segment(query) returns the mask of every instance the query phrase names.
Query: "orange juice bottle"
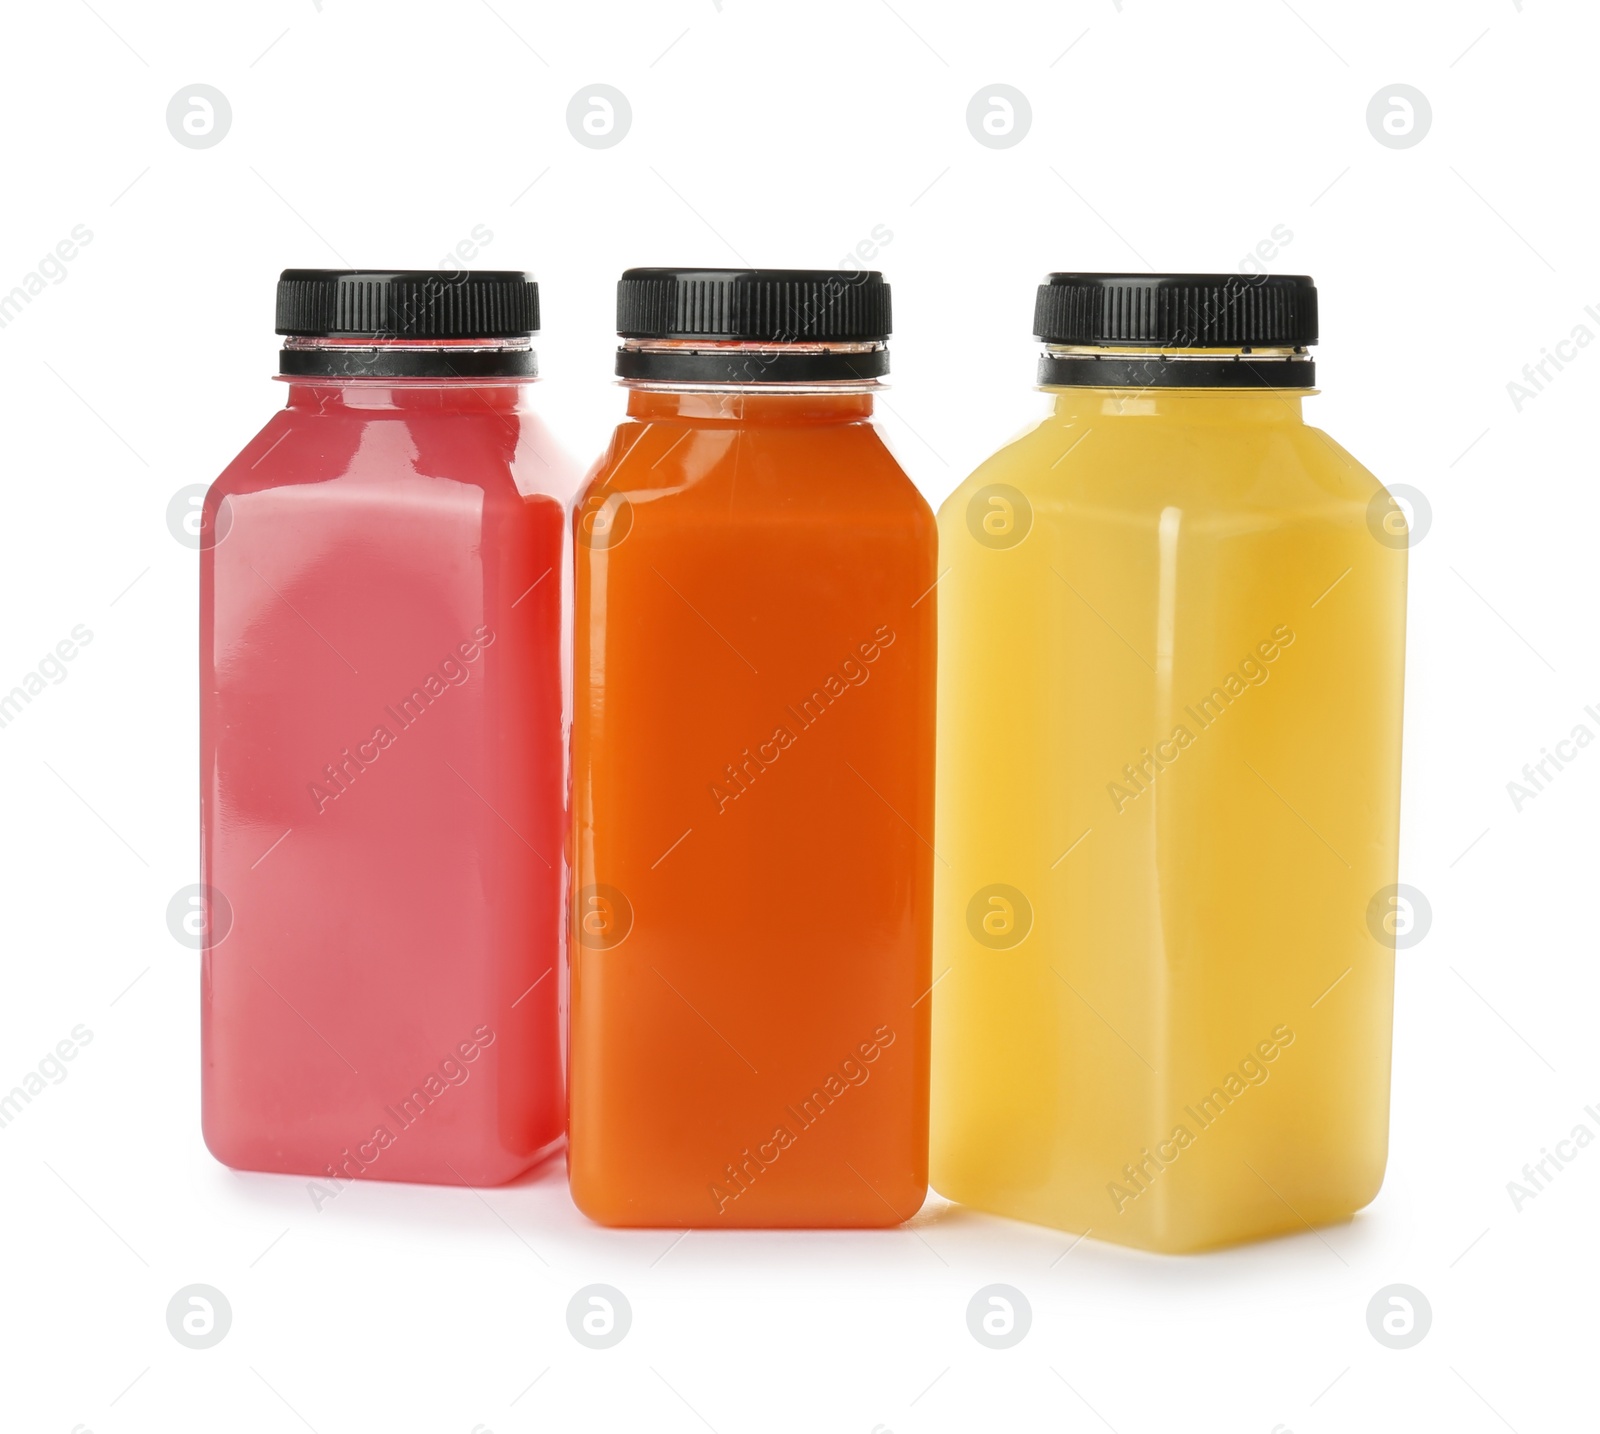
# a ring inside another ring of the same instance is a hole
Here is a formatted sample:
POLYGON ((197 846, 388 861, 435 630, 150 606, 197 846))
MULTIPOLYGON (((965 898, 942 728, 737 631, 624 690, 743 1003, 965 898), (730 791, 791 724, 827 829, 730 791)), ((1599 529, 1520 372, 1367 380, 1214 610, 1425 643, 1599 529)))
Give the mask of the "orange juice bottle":
POLYGON ((1345 1219, 1377 1193, 1387 1149, 1406 565, 1405 520, 1377 479, 1300 413, 1312 388, 1317 294, 1309 278, 1054 274, 1040 290, 1036 318, 1049 416, 983 464, 941 508, 941 618, 932 1178, 940 1194, 984 1209, 1151 1250, 1193 1250, 1345 1219))
POLYGON ((886 370, 890 291, 878 273, 634 269, 619 283, 620 373, 629 408, 576 509, 573 923, 571 944, 570 1178, 577 1205, 602 1224, 685 1227, 894 1225, 915 1213, 925 1198, 932 866, 936 533, 932 514, 873 426, 874 391, 886 370))

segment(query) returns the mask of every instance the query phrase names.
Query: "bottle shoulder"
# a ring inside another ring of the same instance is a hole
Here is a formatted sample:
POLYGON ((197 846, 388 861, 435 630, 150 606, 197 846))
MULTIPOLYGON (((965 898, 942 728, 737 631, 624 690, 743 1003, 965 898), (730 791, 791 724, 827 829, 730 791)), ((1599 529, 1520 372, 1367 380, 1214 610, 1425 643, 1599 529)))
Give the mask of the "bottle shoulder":
POLYGON ((1238 425, 1169 423, 1159 419, 1050 418, 1034 426, 987 458, 940 506, 940 523, 965 523, 967 508, 998 490, 1010 490, 1045 510, 1155 515, 1176 507, 1195 516, 1243 512, 1352 514, 1378 499, 1385 491, 1377 477, 1323 430, 1297 421, 1238 425))
POLYGON ((321 413, 292 405, 274 413, 209 486, 208 503, 278 490, 317 489, 317 501, 329 500, 328 483, 349 485, 352 498, 369 503, 391 491, 397 501, 410 502, 424 490, 468 496, 474 489, 490 502, 547 499, 567 504, 578 482, 578 469, 538 416, 530 411, 426 414, 386 411, 321 413))
POLYGON ((606 494, 635 495, 653 503, 680 503, 687 509, 705 505, 736 506, 748 511, 764 507, 852 507, 903 504, 932 518, 932 511, 873 421, 805 425, 711 424, 632 418, 619 425, 585 479, 580 504, 606 494))

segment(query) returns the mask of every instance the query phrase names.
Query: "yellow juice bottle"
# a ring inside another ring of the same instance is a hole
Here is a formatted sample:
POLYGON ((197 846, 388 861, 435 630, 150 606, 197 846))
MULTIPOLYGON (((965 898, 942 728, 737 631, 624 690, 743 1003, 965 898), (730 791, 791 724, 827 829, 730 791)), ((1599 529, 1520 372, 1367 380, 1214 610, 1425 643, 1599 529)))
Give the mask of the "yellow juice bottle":
POLYGON ((1146 1249, 1187 1252, 1346 1219, 1377 1194, 1387 1153, 1398 832, 1407 530, 1401 511, 1376 478, 1300 413, 1313 382, 1317 290, 1305 277, 1051 275, 1040 291, 1035 325, 1050 416, 981 465, 940 510, 940 621, 931 1183, 945 1197, 989 1211, 1146 1249))

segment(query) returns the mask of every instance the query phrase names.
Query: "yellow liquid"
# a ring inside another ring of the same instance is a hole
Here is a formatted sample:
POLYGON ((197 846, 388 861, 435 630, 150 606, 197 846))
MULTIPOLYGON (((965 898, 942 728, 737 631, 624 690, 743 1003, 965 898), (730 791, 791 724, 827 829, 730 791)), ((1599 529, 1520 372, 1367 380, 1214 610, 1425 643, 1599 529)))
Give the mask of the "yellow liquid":
POLYGON ((1387 1145, 1398 833, 1406 559, 1404 518, 1374 477, 1301 416, 1300 395, 1258 391, 1050 389, 1052 416, 984 463, 942 506, 931 1181, 941 1195, 978 1208, 1150 1250, 1189 1251, 1317 1226, 1351 1216, 1378 1192, 1387 1145))

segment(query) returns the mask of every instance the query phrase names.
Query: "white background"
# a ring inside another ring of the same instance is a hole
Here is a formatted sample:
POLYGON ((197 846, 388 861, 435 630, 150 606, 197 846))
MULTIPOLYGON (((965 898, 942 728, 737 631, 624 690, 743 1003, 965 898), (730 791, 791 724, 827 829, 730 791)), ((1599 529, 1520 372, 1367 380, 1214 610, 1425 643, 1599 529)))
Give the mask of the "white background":
POLYGON ((0 1427, 13 1431, 373 1430, 463 1434, 541 1429, 940 1431, 985 1429, 1309 1431, 1592 1427, 1600 1148, 1588 1148, 1518 1212, 1506 1184, 1581 1121, 1599 1134, 1593 867, 1600 751, 1591 747, 1518 813, 1505 784, 1597 706, 1594 416, 1600 353, 1587 348, 1518 412, 1506 385, 1581 322, 1600 335, 1593 90, 1600 29, 1593 7, 1553 0, 1285 0, 917 4, 684 0, 584 5, 257 0, 238 5, 68 0, 4 11, 2 294, 80 223, 94 238, 0 333, 6 516, 0 531, 0 690, 8 690, 78 623, 94 640, 0 736, 5 922, 0 1091, 82 1023, 94 1040, 0 1135, 0 1427), (1350 1225, 1203 1258, 1151 1257, 930 1202, 907 1229, 860 1234, 607 1232, 575 1213, 559 1162, 490 1193, 363 1183, 316 1211, 300 1179, 229 1173, 200 1143, 197 956, 168 934, 167 901, 196 878, 196 554, 168 534, 168 500, 218 472, 275 409, 272 285, 284 265, 432 266, 480 223, 493 232, 477 263, 534 269, 544 286, 544 409, 585 461, 622 408, 609 376, 614 278, 634 264, 832 265, 881 224, 898 319, 885 420, 909 470, 934 503, 1030 414, 1032 287, 1049 268, 1233 270, 1280 225, 1293 235, 1269 267, 1317 277, 1325 332, 1310 415, 1384 479, 1425 493, 1432 521, 1412 551, 1402 874, 1432 905, 1432 929, 1399 959, 1392 1159, 1378 1200, 1350 1225), (564 1320, 572 1292, 601 1281, 627 1294, 634 1325, 612 1350, 581 1348, 564 1320), (1034 1324, 1015 1349, 991 1351, 967 1332, 967 1300, 994 1281, 1025 1292, 1034 1324), (1001 81, 1029 96, 1033 129, 1009 150, 980 146, 964 122, 974 92, 1001 81), (1413 1349, 1388 1350, 1367 1331, 1368 1299, 1397 1281, 1425 1292, 1434 1324, 1413 1349), (196 1281, 224 1291, 234 1318, 222 1343, 196 1352, 168 1334, 168 1299, 196 1281), (586 149, 566 129, 568 99, 600 81, 629 97, 633 128, 614 148, 586 149), (168 100, 199 81, 229 97, 232 129, 211 149, 184 148, 166 128, 168 100), (1399 81, 1429 97, 1433 126, 1413 148, 1380 145, 1365 123, 1369 99, 1399 81))

